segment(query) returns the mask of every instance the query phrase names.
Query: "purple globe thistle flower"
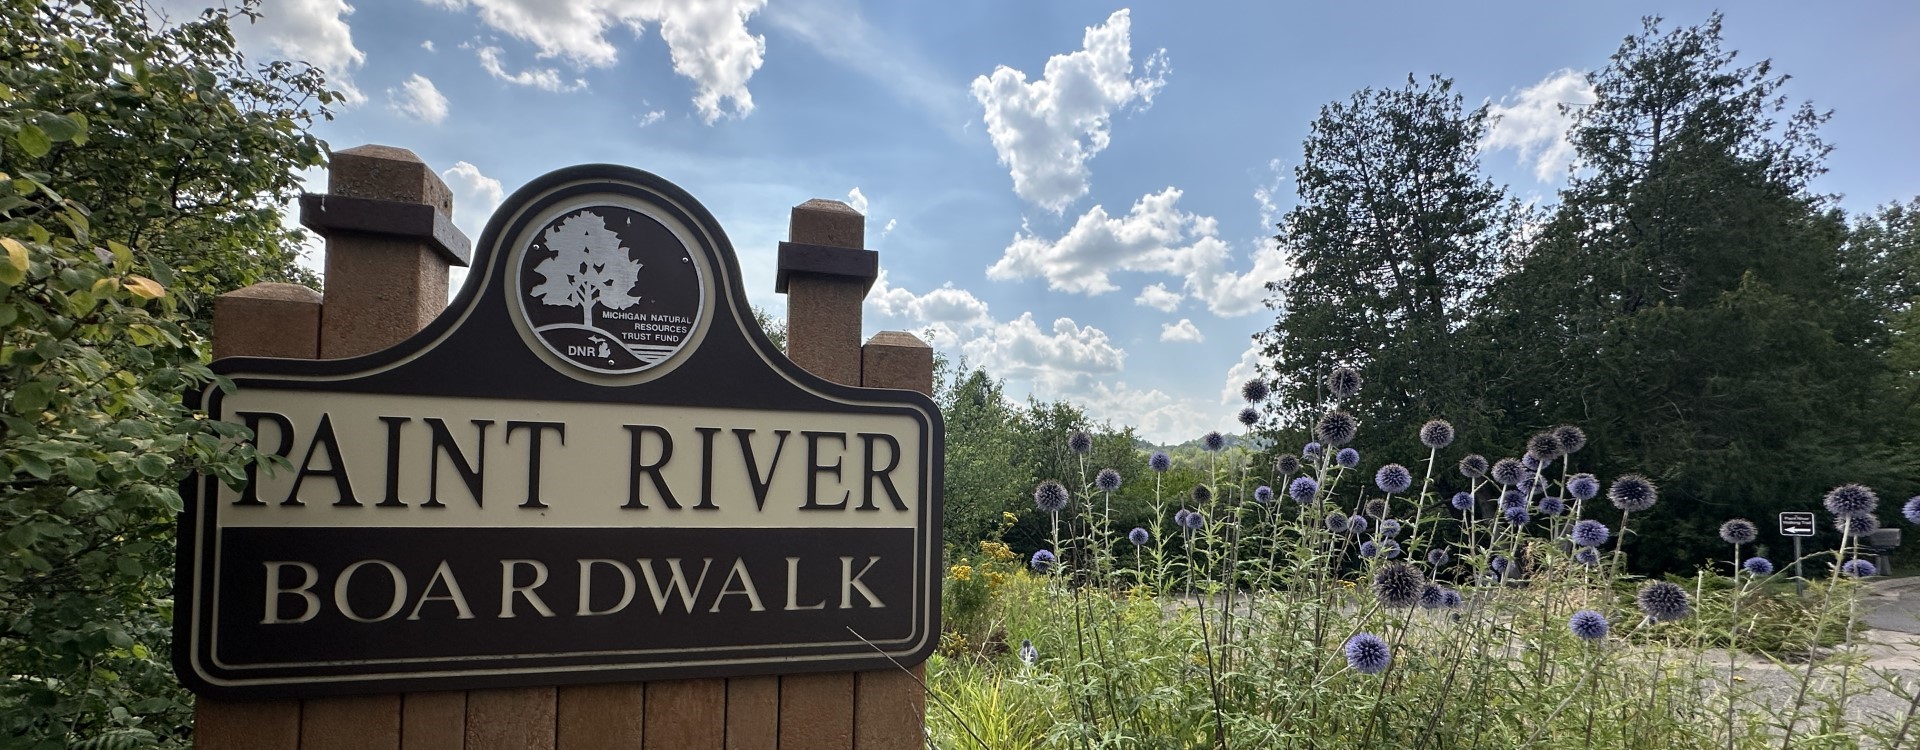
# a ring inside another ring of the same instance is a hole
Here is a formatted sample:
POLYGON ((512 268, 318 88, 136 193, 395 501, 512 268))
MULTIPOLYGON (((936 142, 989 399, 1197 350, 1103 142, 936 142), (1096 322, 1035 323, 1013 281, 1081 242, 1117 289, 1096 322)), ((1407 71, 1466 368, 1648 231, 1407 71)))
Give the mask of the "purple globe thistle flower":
POLYGON ((1531 497, 1534 493, 1537 484, 1534 477, 1528 476, 1515 485, 1515 488, 1525 494, 1526 497, 1531 497))
POLYGON ((1275 468, 1278 472, 1284 476, 1289 476, 1301 470, 1301 462, 1299 458, 1292 454, 1283 454, 1276 459, 1275 468))
POLYGON ((1436 568, 1446 565, 1450 560, 1450 555, 1447 550, 1440 548, 1429 549, 1426 558, 1429 565, 1436 568))
POLYGON ((1877 568, 1872 562, 1862 559, 1854 559, 1843 564, 1841 569, 1844 575, 1856 578, 1872 577, 1877 574, 1877 568))
POLYGON ((1018 653, 1020 660, 1031 666, 1036 663, 1039 657, 1037 649, 1032 643, 1030 639, 1023 639, 1020 647, 1018 653))
POLYGON ((1164 473, 1170 469, 1171 465, 1171 458, 1167 453, 1160 451, 1154 451, 1150 456, 1148 462, 1149 468, 1158 473, 1164 473))
POLYGON ((1568 481, 1566 486, 1570 494, 1581 501, 1590 500, 1599 494, 1600 484, 1594 475, 1586 473, 1580 473, 1572 476, 1568 481))
POLYGON ((1529 439, 1527 446, 1527 454, 1543 465, 1549 464, 1564 455, 1566 451, 1553 431, 1545 431, 1537 434, 1529 439))
POLYGON ((1425 423, 1420 429, 1418 434, 1421 443, 1431 449, 1437 450, 1446 447, 1452 443, 1455 438, 1455 432, 1453 427, 1449 422, 1439 419, 1434 419, 1425 423))
POLYGON ((1151 534, 1147 529, 1140 527, 1136 527, 1129 532, 1128 537, 1129 541, 1136 546, 1144 546, 1151 541, 1151 534))
POLYGON ((1405 467, 1395 463, 1390 463, 1381 467, 1376 473, 1376 485, 1384 492, 1395 494, 1406 492, 1411 486, 1413 479, 1410 473, 1405 467))
POLYGON ((1871 513, 1877 505, 1878 501, 1877 495, 1869 488, 1858 484, 1848 484, 1836 488, 1828 493, 1823 500, 1824 507, 1833 515, 1844 516, 1861 515, 1871 513))
POLYGON ((1383 606, 1390 608, 1406 608, 1416 605, 1427 582, 1420 571, 1403 563, 1396 562, 1382 566, 1376 573, 1373 580, 1373 590, 1383 606))
POLYGON ((1377 518, 1381 518, 1386 515, 1387 507, 1387 503, 1385 499, 1381 498, 1374 498, 1366 501, 1363 507, 1364 514, 1377 518))
POLYGON ((1357 515, 1347 518, 1347 526, 1349 533, 1356 535, 1356 536, 1365 534, 1370 527, 1370 523, 1366 517, 1357 515))
POLYGON ((1308 442, 1302 448, 1301 452, 1303 456, 1312 456, 1317 457, 1321 455, 1323 451, 1322 445, 1318 442, 1308 442))
POLYGON ((1202 484, 1194 486, 1190 494, 1193 501, 1197 504, 1203 505, 1211 501, 1213 497, 1213 492, 1209 486, 1202 484))
POLYGON ((1101 491, 1110 493, 1118 490, 1122 483, 1121 475, 1115 470, 1108 467, 1099 471, 1095 480, 1095 484, 1101 491))
POLYGON ((1360 558, 1369 559, 1376 557, 1379 551, 1379 545, 1372 541, 1366 541, 1360 544, 1357 551, 1360 558))
POLYGON ((1455 494, 1451 500, 1451 505, 1457 510, 1463 511, 1467 510, 1473 505, 1474 499, 1470 493, 1462 491, 1455 494))
POLYGON ((1486 475, 1489 470, 1489 465, 1486 457, 1476 454, 1472 454, 1462 458, 1458 465, 1459 472, 1464 476, 1471 479, 1477 479, 1486 475))
POLYGON ((1850 537, 1861 538, 1870 535, 1881 528, 1876 516, 1869 514, 1862 515, 1850 515, 1836 516, 1834 520, 1835 528, 1850 537))
POLYGON ((1495 481, 1503 485, 1513 486, 1518 484, 1527 477, 1530 472, 1523 466, 1519 460, 1511 458, 1503 458, 1496 462, 1491 471, 1491 475, 1495 481))
POLYGON ((1719 535, 1725 542, 1735 545, 1744 545, 1751 544, 1757 540, 1759 532, 1758 528, 1752 521, 1740 518, 1727 520, 1719 529, 1719 535))
POLYGON ((1610 537, 1610 529, 1601 522, 1589 519, 1576 522, 1571 529, 1570 538, 1577 545, 1584 547, 1597 547, 1605 543, 1610 537))
POLYGON ((1636 596, 1636 602, 1640 610, 1654 622, 1664 622, 1682 619, 1690 614, 1690 598, 1683 588, 1673 583, 1665 581, 1651 581, 1642 586, 1636 596))
POLYGON ((1379 552, 1383 559, 1391 560, 1399 558, 1403 553, 1401 545, 1397 541, 1390 539, 1380 542, 1379 552))
POLYGON ((1765 558, 1756 556, 1748 559, 1742 563, 1742 568, 1747 572, 1756 576, 1762 576, 1771 575, 1775 569, 1773 564, 1765 558))
POLYGON ((1270 391, 1268 384, 1262 380, 1255 378, 1247 381, 1242 385, 1241 394, 1243 399, 1250 403, 1256 403, 1266 399, 1270 391))
POLYGON ((1360 461, 1360 456, 1357 450, 1350 448, 1344 448, 1335 454, 1335 463, 1340 466, 1346 468, 1356 468, 1360 461))
POLYGON ((1319 441, 1330 446, 1342 446, 1352 441, 1357 434, 1359 423, 1352 415, 1340 410, 1332 410, 1323 415, 1316 425, 1315 434, 1319 441))
POLYGON ((1245 407, 1240 410, 1237 415, 1237 421, 1244 426, 1251 427, 1259 421, 1259 414, 1257 410, 1252 407, 1245 407))
POLYGON ((1503 518, 1509 524, 1517 527, 1524 526, 1530 522, 1531 518, 1527 510, 1524 506, 1509 507, 1503 511, 1503 518))
POLYGON ((1288 486, 1288 494, 1298 503, 1304 504, 1312 502, 1317 493, 1318 487, 1317 482, 1309 477, 1303 476, 1294 479, 1288 486))
POLYGON ((1328 390, 1334 399, 1345 399, 1357 394, 1361 387, 1363 382, 1358 370, 1350 367, 1337 367, 1329 375, 1327 381, 1328 390))
POLYGON ((1506 578, 1510 567, 1510 562, 1505 556, 1495 554, 1489 560, 1489 567, 1497 578, 1506 578))
POLYGON ((1324 524, 1327 530, 1337 534, 1347 532, 1348 520, 1344 513, 1334 512, 1325 517, 1324 524))
POLYGON ((1450 588, 1447 588, 1444 593, 1445 598, 1444 607, 1448 609, 1454 609, 1459 608, 1462 604, 1462 598, 1458 591, 1450 588))
POLYGON ((1057 481, 1047 480, 1037 486, 1034 495, 1036 507, 1044 513, 1057 513, 1066 509, 1070 500, 1070 495, 1064 486, 1057 481))
POLYGON ((1538 507, 1541 513, 1550 516, 1559 516, 1567 510, 1564 500, 1557 497, 1544 497, 1538 503, 1538 507))
POLYGON ((1186 528, 1188 523, 1187 518, 1191 512, 1186 509, 1182 508, 1177 510, 1173 517, 1175 527, 1186 528))
POLYGON ((1221 433, 1214 431, 1206 434, 1202 439, 1202 446, 1206 451, 1213 452, 1217 452, 1224 449, 1226 442, 1224 437, 1221 433))
POLYGON ((1377 636, 1370 633, 1360 633, 1351 637, 1343 646, 1343 652, 1350 668, 1363 674, 1373 675, 1383 673, 1391 662, 1391 650, 1387 643, 1377 636))
POLYGON ((1573 557, 1574 561, 1582 565, 1589 566, 1594 566, 1598 564, 1600 560, 1599 551, 1593 547, 1582 547, 1574 553, 1573 557))
POLYGON ((1639 512, 1647 510, 1657 503, 1657 487, 1652 481, 1643 476, 1635 474, 1627 474, 1616 479, 1608 490, 1608 498, 1616 507, 1629 512, 1639 512))
POLYGON ((1053 552, 1043 549, 1035 551, 1030 559, 1030 567, 1035 571, 1043 574, 1049 572, 1055 565, 1057 558, 1053 552))
POLYGON ((1082 454, 1089 453, 1092 449, 1092 438, 1087 432, 1075 430, 1068 438, 1068 446, 1072 452, 1082 454))
POLYGON ((1569 628, 1574 635, 1584 640, 1600 640, 1607 637, 1610 625, 1601 613, 1591 610, 1581 610, 1572 615, 1569 621, 1569 628))
POLYGON ((1419 601, 1420 608, 1428 609, 1438 609, 1446 606, 1446 588, 1436 583, 1429 583, 1422 590, 1419 601))
POLYGON ((1565 425, 1553 429, 1553 435, 1562 447, 1565 454, 1577 453, 1586 446, 1587 436, 1581 428, 1571 425, 1565 425))
POLYGON ((1521 464, 1527 471, 1533 471, 1539 469, 1541 463, 1531 454, 1524 454, 1520 459, 1521 464))
POLYGON ((1527 502, 1527 496, 1517 489, 1508 489, 1502 493, 1499 502, 1500 507, 1503 511, 1514 508, 1525 508, 1527 502))
POLYGON ((1258 502, 1264 504, 1272 502, 1274 493, 1271 487, 1266 485, 1259 485, 1254 492, 1254 499, 1258 502))
POLYGON ((1204 514, 1198 511, 1190 511, 1187 516, 1184 527, 1192 531, 1197 531, 1202 529, 1206 524, 1206 518, 1204 514))
POLYGON ((1912 523, 1920 524, 1920 495, 1908 500, 1904 505, 1902 509, 1902 516, 1912 523))
POLYGON ((1381 520, 1378 529, 1379 535, 1389 539, 1397 537, 1402 529, 1402 525, 1398 520, 1392 519, 1381 520))

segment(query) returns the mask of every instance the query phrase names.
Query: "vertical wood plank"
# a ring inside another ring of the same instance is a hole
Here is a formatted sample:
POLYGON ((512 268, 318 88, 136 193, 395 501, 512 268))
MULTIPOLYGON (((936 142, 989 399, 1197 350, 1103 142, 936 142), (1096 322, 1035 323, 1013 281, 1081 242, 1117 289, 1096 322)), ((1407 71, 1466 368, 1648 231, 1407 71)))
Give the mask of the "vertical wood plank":
POLYGON ((477 690, 468 692, 465 739, 466 750, 555 750, 555 727, 556 691, 553 687, 477 690))
POLYGON ((854 733, 853 747, 857 750, 878 750, 919 747, 925 743, 924 722, 926 707, 926 694, 916 676, 924 678, 924 664, 912 667, 913 675, 897 669, 860 672, 855 674, 854 733))
POLYGON ((302 701, 300 744, 301 750, 398 750, 400 742, 400 719, 401 699, 398 694, 313 698, 302 701))
POLYGON ((778 746, 780 678, 773 676, 754 677, 732 678, 727 681, 726 750, 775 750, 778 746))
POLYGON ((726 729, 727 695, 726 680, 712 679, 661 681, 646 684, 643 749, 648 750, 721 750, 726 729))
POLYGON ((850 672, 788 675, 781 677, 779 743, 781 750, 847 750, 852 747, 854 688, 854 675, 850 672))
POLYGON ((195 702, 194 747, 198 750, 298 750, 300 737, 301 703, 295 700, 265 701, 226 701, 200 697, 195 702))
POLYGON ((642 744, 643 716, 645 704, 645 685, 641 683, 563 686, 557 691, 556 750, 607 750, 620 749, 639 750, 642 744))
POLYGON ((401 720, 401 750, 464 750, 467 706, 467 693, 458 691, 410 693, 403 696, 401 720))

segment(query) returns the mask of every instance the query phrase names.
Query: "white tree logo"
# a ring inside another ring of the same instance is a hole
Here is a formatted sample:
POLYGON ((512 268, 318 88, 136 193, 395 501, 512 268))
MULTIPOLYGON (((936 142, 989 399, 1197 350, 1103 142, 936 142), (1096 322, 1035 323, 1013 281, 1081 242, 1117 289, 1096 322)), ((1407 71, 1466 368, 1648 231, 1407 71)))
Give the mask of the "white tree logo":
POLYGON ((618 236, 607 228, 604 218, 590 211, 583 212, 546 231, 544 242, 556 255, 537 264, 534 270, 546 280, 529 291, 531 295, 552 306, 577 306, 581 308, 583 326, 594 328, 593 312, 595 303, 615 310, 630 308, 642 298, 628 293, 637 281, 642 264, 629 258, 629 249, 621 245, 618 236))

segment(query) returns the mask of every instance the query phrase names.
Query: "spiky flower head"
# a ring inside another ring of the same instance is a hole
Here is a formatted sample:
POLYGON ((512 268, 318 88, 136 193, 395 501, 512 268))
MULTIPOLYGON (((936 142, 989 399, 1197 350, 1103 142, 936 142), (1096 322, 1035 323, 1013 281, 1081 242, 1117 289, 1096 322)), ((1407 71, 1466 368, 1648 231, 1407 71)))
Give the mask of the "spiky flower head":
POLYGON ((1458 591, 1449 587, 1444 593, 1445 597, 1444 607, 1450 609, 1459 608, 1462 604, 1462 598, 1458 591))
POLYGON ((1357 394, 1363 383, 1360 373, 1357 369, 1349 367, 1337 367, 1328 376, 1327 382, 1328 390, 1334 399, 1345 399, 1357 394))
POLYGON ((1352 441, 1357 434, 1359 426, 1358 420, 1343 410, 1332 410, 1323 415, 1316 425, 1315 435, 1319 441, 1330 446, 1342 446, 1352 441))
POLYGON ((1533 454, 1527 453, 1521 456, 1520 462, 1523 467, 1530 472, 1540 468, 1540 462, 1533 454))
POLYGON ((1209 452, 1217 452, 1224 449, 1226 442, 1224 437, 1221 433, 1214 431, 1206 434, 1202 439, 1202 447, 1209 452))
POLYGON ((1189 512, 1184 527, 1190 530, 1198 531, 1205 527, 1206 523, 1206 516, 1200 511, 1195 510, 1189 512))
POLYGON ((1360 633, 1351 637, 1344 645, 1342 649, 1350 668, 1363 674, 1373 675, 1383 673, 1391 662, 1392 657, 1390 648, 1384 640, 1370 633, 1360 633))
POLYGON ((1592 499, 1599 494, 1600 484, 1594 475, 1587 473, 1580 473, 1572 476, 1568 481, 1566 486, 1568 491, 1576 498, 1583 501, 1592 499))
POLYGON ((1383 559, 1393 560, 1398 558, 1403 554, 1403 550, 1401 546, 1397 541, 1391 539, 1387 539, 1380 542, 1380 553, 1383 559))
POLYGON ((1129 532, 1128 537, 1129 541, 1137 546, 1144 546, 1151 541, 1151 534, 1147 529, 1140 527, 1136 527, 1129 532))
POLYGON ((1437 568, 1446 565, 1450 560, 1450 555, 1445 548, 1431 548, 1425 557, 1429 565, 1437 568))
POLYGON ((1690 597, 1683 588, 1673 583, 1665 581, 1650 581, 1641 587, 1636 596, 1636 602, 1640 610, 1654 622, 1664 622, 1682 619, 1690 613, 1690 597))
POLYGON ((1493 573, 1499 578, 1505 578, 1509 572, 1510 562, 1505 556, 1495 554, 1489 560, 1489 566, 1493 573))
POLYGON ((1658 497, 1656 484, 1642 475, 1628 474, 1615 479, 1608 491, 1608 498, 1613 505, 1623 510, 1631 512, 1639 512, 1647 510, 1655 505, 1658 497))
POLYGON ((1032 643, 1030 639, 1022 639, 1018 653, 1020 660, 1029 665, 1036 664, 1039 657, 1037 649, 1032 643))
POLYGON ((1742 563, 1742 567, 1746 572, 1758 576, 1762 576, 1771 575, 1775 569, 1773 564, 1765 558, 1756 556, 1748 559, 1742 563))
POLYGON ((1174 523, 1177 527, 1186 528, 1188 523, 1187 518, 1191 513, 1188 509, 1182 508, 1176 511, 1173 518, 1174 523))
POLYGON ((1599 551, 1593 547, 1582 547, 1574 553, 1573 558, 1575 562, 1587 566, 1593 566, 1598 564, 1600 560, 1599 551))
POLYGON ((1194 486, 1190 494, 1193 501, 1197 504, 1205 504, 1211 501, 1213 497, 1213 493, 1210 487, 1203 484, 1199 484, 1194 486))
POLYGON ((1419 600, 1420 607, 1427 609, 1435 609, 1444 608, 1446 601, 1446 588, 1436 583, 1429 583, 1423 588, 1419 600))
POLYGON ((1519 484, 1530 472, 1523 466, 1519 460, 1511 458, 1504 458, 1495 462, 1491 471, 1491 475, 1495 481, 1503 485, 1511 486, 1519 484))
POLYGON ((1301 470, 1301 462, 1299 458, 1293 454, 1283 454, 1276 459, 1275 468, 1278 472, 1284 476, 1289 476, 1301 470))
POLYGON ((1464 511, 1468 509, 1473 505, 1474 499, 1470 493, 1462 491, 1455 494, 1451 499, 1451 505, 1457 510, 1464 511))
POLYGON ((1597 547, 1605 543, 1610 537, 1610 529, 1598 520, 1586 519, 1574 523, 1569 536, 1575 544, 1584 547, 1597 547))
POLYGON ((1516 489, 1508 489, 1502 493, 1499 502, 1500 507, 1503 511, 1514 508, 1524 508, 1527 503, 1527 495, 1516 489))
POLYGON ((1759 533, 1757 526, 1751 521, 1743 518, 1736 518, 1724 522, 1719 530, 1720 537, 1727 543, 1737 545, 1744 545, 1751 544, 1757 540, 1759 533))
POLYGON ((1092 438, 1087 432, 1075 430, 1068 438, 1068 446, 1072 452, 1082 454, 1088 453, 1092 450, 1093 444, 1092 438))
POLYGON ((1263 380, 1257 378, 1246 381, 1242 386, 1241 393, 1243 399, 1250 403, 1256 403, 1266 399, 1270 391, 1268 384, 1263 380))
POLYGON ((1099 471, 1095 480, 1095 484, 1101 491, 1110 493, 1118 490, 1122 483, 1121 475, 1115 470, 1108 467, 1099 471))
POLYGON ((1158 473, 1163 473, 1171 469, 1171 459, 1169 455, 1162 451, 1154 451, 1150 456, 1148 462, 1149 468, 1158 473))
POLYGON ((1869 514, 1849 515, 1836 516, 1834 520, 1835 528, 1850 537, 1859 538, 1868 536, 1879 530, 1881 526, 1876 516, 1869 514))
POLYGON ((1396 562, 1382 566, 1376 573, 1373 580, 1373 589, 1381 604, 1389 608, 1402 608, 1411 607, 1417 604, 1421 593, 1426 584, 1424 576, 1419 570, 1403 563, 1396 562))
POLYGON ((1264 504, 1272 502, 1274 493, 1271 487, 1266 485, 1259 485, 1254 492, 1254 499, 1258 502, 1264 504))
POLYGON ((1322 455, 1323 447, 1320 442, 1314 441, 1305 444, 1302 448, 1301 452, 1303 456, 1310 456, 1317 457, 1322 455))
POLYGON ((1556 428, 1552 431, 1554 436, 1561 446, 1565 454, 1578 453, 1586 444, 1588 438, 1581 428, 1571 425, 1564 425, 1556 428))
POLYGON ((1348 525, 1348 518, 1342 513, 1338 512, 1334 512, 1325 517, 1323 522, 1328 531, 1338 534, 1346 532, 1348 525))
POLYGON ((1856 578, 1872 577, 1877 574, 1877 568, 1872 562, 1862 559, 1855 559, 1842 564, 1842 571, 1845 575, 1856 578))
POLYGON ((1503 517, 1505 521, 1511 525, 1518 527, 1523 526, 1530 522, 1531 518, 1527 510, 1524 506, 1509 507, 1503 511, 1503 517))
POLYGON ((1378 543, 1371 541, 1364 541, 1358 547, 1358 554, 1361 558, 1370 559, 1378 555, 1379 548, 1378 543))
POLYGON ((1472 454, 1462 458, 1458 465, 1458 469, 1463 476, 1472 479, 1478 479, 1486 475, 1489 469, 1487 458, 1478 454, 1472 454))
POLYGON ((1396 463, 1389 463, 1377 470, 1375 479, 1377 485, 1381 490, 1390 494, 1396 494, 1406 492, 1411 486, 1413 479, 1408 469, 1396 463))
POLYGON ((1610 625, 1601 613, 1591 610, 1581 610, 1572 615, 1569 621, 1569 628, 1574 635, 1584 640, 1600 640, 1607 637, 1610 625))
POLYGON ((1902 516, 1912 523, 1920 524, 1920 495, 1908 500, 1904 505, 1902 509, 1902 516))
POLYGON ((1259 421, 1259 412, 1252 407, 1245 407, 1239 411, 1236 418, 1239 423, 1247 427, 1251 427, 1259 421))
POLYGON ((1348 531, 1356 536, 1365 534, 1370 527, 1370 523, 1366 517, 1357 515, 1348 518, 1347 523, 1348 531))
POLYGON ((1335 463, 1340 466, 1346 468, 1356 468, 1360 461, 1360 455, 1357 450, 1350 448, 1343 448, 1335 454, 1335 463))
POLYGON ((1436 449, 1444 448, 1451 444, 1455 438, 1455 432, 1453 426, 1447 421, 1440 419, 1433 419, 1425 423, 1420 429, 1418 434, 1421 443, 1431 449, 1436 449))
POLYGON ((1309 477, 1303 476, 1294 479, 1288 486, 1288 494, 1298 503, 1304 504, 1312 502, 1318 490, 1317 482, 1309 477))
POLYGON ((1557 497, 1544 497, 1538 503, 1538 508, 1541 513, 1550 516, 1559 516, 1567 510, 1564 500, 1557 497))
POLYGON ((1379 536, 1386 538, 1396 538, 1402 530, 1402 524, 1398 520, 1392 519, 1386 519, 1381 521, 1378 527, 1379 536))
POLYGON ((1034 495, 1036 507, 1042 512, 1051 514, 1065 510, 1070 500, 1070 496, 1066 488, 1057 481, 1047 480, 1037 486, 1034 495))
POLYGON ((1374 498, 1366 501, 1363 508, 1365 514, 1376 518, 1381 518, 1386 515, 1387 507, 1387 501, 1383 498, 1374 498))
POLYGON ((1054 553, 1048 550, 1041 549, 1034 552, 1030 559, 1030 566, 1035 572, 1045 573, 1049 572, 1055 565, 1057 559, 1054 553))
POLYGON ((1877 507, 1878 497, 1871 489, 1859 484, 1847 484, 1836 488, 1828 493, 1823 500, 1824 507, 1831 513, 1841 516, 1848 516, 1869 514, 1877 507))
POLYGON ((1566 451, 1553 431, 1547 431, 1536 434, 1528 440, 1527 449, 1527 455, 1532 457, 1542 465, 1548 464, 1564 455, 1566 451))

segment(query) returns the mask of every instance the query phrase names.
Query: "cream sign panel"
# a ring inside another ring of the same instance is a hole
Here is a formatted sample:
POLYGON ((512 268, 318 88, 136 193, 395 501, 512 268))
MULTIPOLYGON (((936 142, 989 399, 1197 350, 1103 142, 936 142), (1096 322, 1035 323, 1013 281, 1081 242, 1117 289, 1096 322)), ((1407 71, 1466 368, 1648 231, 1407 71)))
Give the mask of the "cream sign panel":
POLYGON ((479 244, 474 283, 430 327, 386 351, 347 360, 226 359, 213 365, 234 387, 187 394, 208 416, 248 427, 258 452, 279 458, 232 483, 190 479, 180 526, 175 662, 183 681, 198 692, 237 697, 290 696, 885 668, 922 661, 937 643, 943 431, 937 407, 919 392, 853 388, 822 380, 794 366, 753 326, 731 247, 711 216, 677 186, 635 169, 593 165, 560 170, 521 189, 495 214, 479 244))

